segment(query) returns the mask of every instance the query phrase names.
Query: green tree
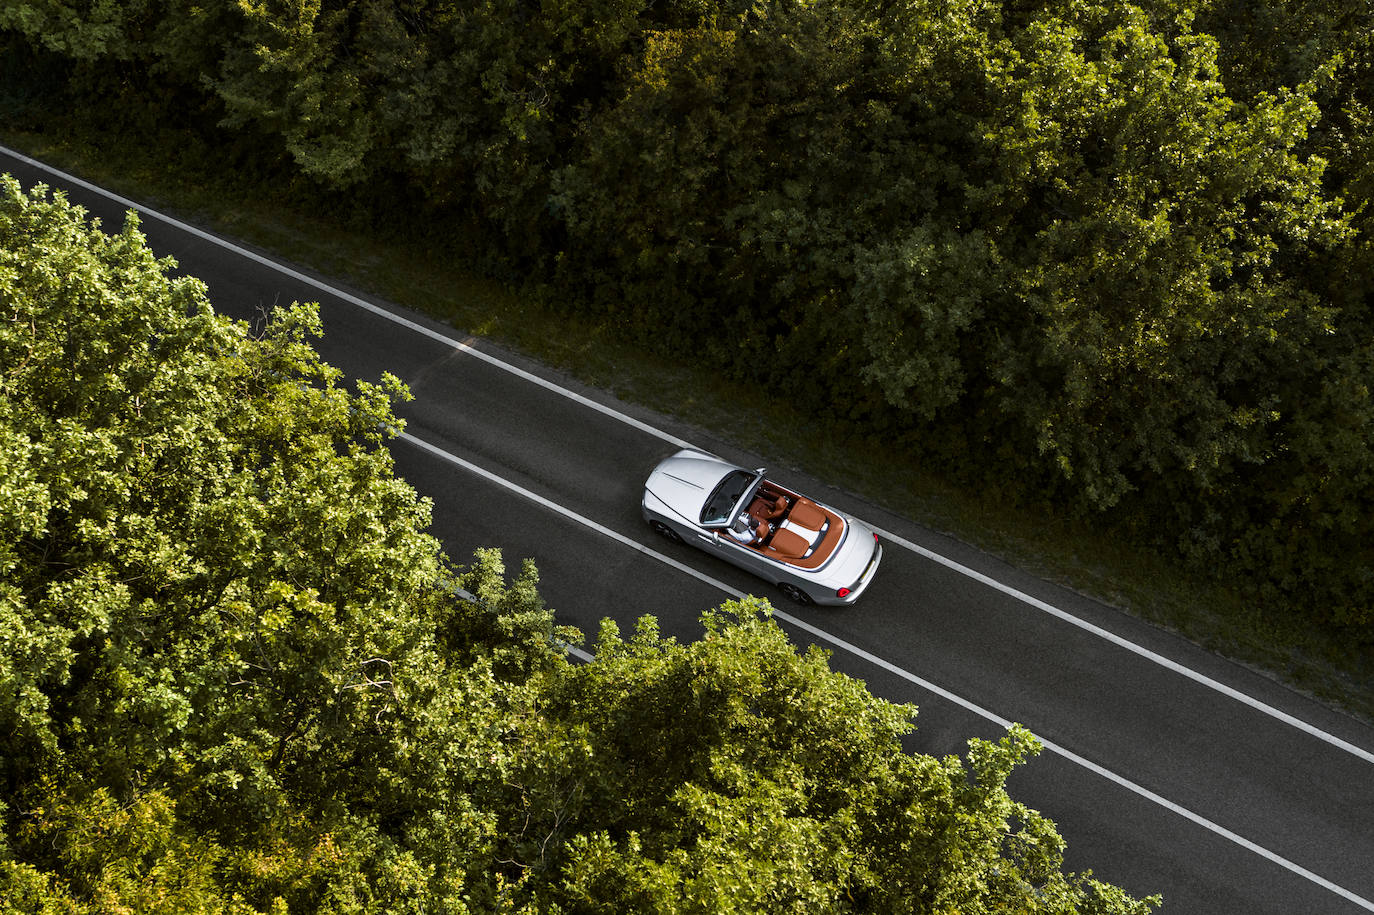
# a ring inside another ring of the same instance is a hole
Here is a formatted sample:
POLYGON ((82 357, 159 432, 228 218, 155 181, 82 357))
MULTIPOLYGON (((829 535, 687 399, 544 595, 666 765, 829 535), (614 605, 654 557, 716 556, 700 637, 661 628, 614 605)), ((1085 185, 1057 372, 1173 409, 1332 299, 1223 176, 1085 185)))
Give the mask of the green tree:
POLYGON ((987 125, 989 180, 972 200, 975 207, 1016 214, 993 239, 1014 264, 1003 310, 989 323, 989 370, 1005 409, 1017 415, 1038 449, 1071 483, 1079 500, 1107 508, 1135 487, 1163 484, 1165 491, 1212 487, 1238 464, 1264 461, 1273 450, 1271 423, 1279 417, 1284 383, 1329 326, 1329 311, 1291 275, 1310 252, 1341 238, 1340 214, 1321 191, 1321 161, 1303 159, 1298 148, 1317 112, 1307 95, 1295 91, 1238 108, 1217 81, 1214 41, 1178 26, 1174 36, 1156 30, 1146 13, 1129 5, 1047 5, 998 50, 997 109, 987 125))
POLYGON ((915 710, 876 699, 858 682, 828 669, 827 654, 815 648, 799 655, 761 601, 749 599, 704 615, 705 637, 688 645, 661 637, 652 618, 645 618, 628 641, 606 622, 595 647, 596 662, 568 670, 543 696, 548 732, 519 757, 524 763, 510 778, 522 786, 522 806, 507 811, 513 897, 540 910, 679 912, 838 911, 987 913, 1009 911, 1146 913, 1152 906, 1084 876, 1062 874, 1062 842, 1047 819, 1008 798, 1003 785, 1012 770, 1039 750, 1031 735, 1017 727, 998 743, 972 741, 967 762, 906 754, 900 746, 915 710))
POLYGON ((758 601, 729 605, 704 617, 706 638, 687 646, 660 638, 648 619, 628 642, 606 625, 593 664, 568 665, 560 645, 578 635, 555 627, 529 563, 511 580, 496 550, 480 551, 468 570, 452 569, 425 528, 429 506, 395 476, 384 442, 399 427, 390 402, 406 393, 391 377, 348 393, 307 342, 319 325, 312 307, 286 308, 259 338, 211 311, 201 284, 151 256, 133 219, 109 236, 63 200, 0 180, 0 518, 0 822, 0 903, 7 911, 344 912, 634 911, 1147 912, 1152 904, 1062 869, 1062 844, 1048 820, 1007 797, 1005 778, 1036 746, 1019 727, 998 744, 974 741, 966 763, 904 754, 912 710, 874 699, 859 682, 831 672, 821 651, 798 654, 758 601))
POLYGON ((579 127, 578 148, 555 180, 552 204, 571 237, 560 260, 561 276, 624 325, 667 353, 691 347, 725 371, 769 386, 817 411, 874 400, 873 388, 926 416, 958 399, 962 378, 959 338, 996 282, 996 253, 975 234, 966 239, 939 211, 939 204, 961 183, 947 89, 938 76, 965 68, 978 38, 962 7, 947 15, 915 14, 905 41, 892 38, 895 16, 879 19, 852 5, 781 2, 743 9, 730 8, 681 27, 648 31, 641 51, 628 58, 620 95, 589 111, 579 127), (952 287, 961 301, 944 300, 952 287))
POLYGON ((229 0, 5 0, 0 6, 5 104, 25 120, 168 149, 224 174, 377 226, 402 226, 431 242, 453 226, 484 263, 538 286, 549 301, 612 321, 662 353, 692 355, 819 417, 910 445, 912 457, 981 486, 997 480, 1012 495, 1103 518, 1298 611, 1357 622, 1374 612, 1365 507, 1374 452, 1361 443, 1374 251, 1373 12, 1361 0, 1195 0, 873 3, 709 0, 560 2, 413 0, 314 0, 288 3, 229 0))
POLYGON ((491 835, 481 788, 512 711, 528 705, 529 678, 553 664, 551 617, 523 582, 504 594, 496 556, 482 557, 467 577, 489 603, 481 612, 453 596, 460 583, 427 532, 429 505, 393 475, 384 439, 400 426, 389 403, 406 392, 393 377, 347 392, 305 340, 319 325, 313 308, 286 308, 260 339, 211 311, 198 280, 170 277, 171 264, 150 254, 131 216, 121 232, 108 236, 43 187, 27 195, 7 177, 0 186, 0 297, 8 317, 0 331, 0 526, 0 623, 7 634, 0 651, 0 780, 5 785, 8 875, 42 891, 29 867, 52 875, 87 903, 117 897, 132 907, 178 861, 192 857, 213 872, 224 895, 264 909, 278 896, 298 907, 366 908, 380 899, 429 911, 434 900, 456 898, 491 835), (464 666, 450 664, 442 645, 466 645, 464 666))
POLYGON ((88 0, 84 3, 65 0, 11 0, 0 5, 0 29, 14 30, 59 55, 81 61, 91 61, 103 58, 128 59, 138 52, 134 35, 140 18, 156 0, 135 0, 131 2, 114 2, 110 0, 88 0))

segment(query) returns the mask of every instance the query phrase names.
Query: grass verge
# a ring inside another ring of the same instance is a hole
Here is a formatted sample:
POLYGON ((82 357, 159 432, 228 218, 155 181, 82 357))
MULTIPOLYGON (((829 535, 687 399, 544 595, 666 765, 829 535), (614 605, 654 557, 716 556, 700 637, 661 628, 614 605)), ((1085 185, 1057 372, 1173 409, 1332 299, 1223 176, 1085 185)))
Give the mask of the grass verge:
POLYGON ((1113 605, 1369 721, 1374 721, 1374 651, 1353 647, 1340 636, 1249 605, 1226 588, 1188 574, 1173 563, 1092 526, 1015 509, 986 494, 971 492, 916 466, 900 451, 836 428, 816 429, 816 420, 770 400, 751 387, 729 383, 702 367, 652 358, 618 339, 615 328, 552 310, 478 274, 470 265, 341 225, 235 182, 180 168, 172 154, 98 146, 90 140, 0 130, 1 142, 99 185, 278 254, 282 258, 431 315, 464 332, 482 336, 631 401, 684 420, 728 441, 745 442, 778 462, 801 467, 894 512, 954 536, 1030 572, 1113 605))

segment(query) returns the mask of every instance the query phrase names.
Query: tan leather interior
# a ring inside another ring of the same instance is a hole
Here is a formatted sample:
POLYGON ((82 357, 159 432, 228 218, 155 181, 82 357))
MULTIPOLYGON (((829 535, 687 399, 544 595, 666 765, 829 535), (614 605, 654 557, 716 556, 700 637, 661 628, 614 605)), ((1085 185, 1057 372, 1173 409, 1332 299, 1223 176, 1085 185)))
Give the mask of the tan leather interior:
POLYGON ((824 524, 828 517, 826 512, 809 499, 799 498, 794 504, 788 517, 794 524, 813 530, 819 530, 824 524))
POLYGON ((749 547, 799 568, 816 568, 828 559, 842 538, 845 524, 842 518, 829 512, 811 500, 768 484, 760 487, 748 508, 754 527, 755 538, 749 547), (804 536, 782 526, 784 519, 799 528, 823 533, 814 544, 804 536))
MULTIPOLYGON (((845 523, 843 519, 835 515, 826 515, 829 521, 829 525, 824 534, 809 556, 800 559, 788 560, 790 564, 800 568, 810 569, 818 567, 828 559, 842 539, 845 523)), ((779 534, 790 533, 789 531, 778 531, 774 536, 775 542, 779 534)), ((797 537, 800 541, 805 538, 797 537)))
POLYGON ((756 518, 768 521, 775 521, 783 516, 787 510, 789 504, 787 499, 784 495, 770 493, 761 489, 755 497, 748 510, 750 514, 756 518))
POLYGON ((781 529, 774 534, 771 542, 765 552, 778 558, 788 560, 795 560, 800 558, 810 546, 809 542, 804 538, 789 530, 781 529))

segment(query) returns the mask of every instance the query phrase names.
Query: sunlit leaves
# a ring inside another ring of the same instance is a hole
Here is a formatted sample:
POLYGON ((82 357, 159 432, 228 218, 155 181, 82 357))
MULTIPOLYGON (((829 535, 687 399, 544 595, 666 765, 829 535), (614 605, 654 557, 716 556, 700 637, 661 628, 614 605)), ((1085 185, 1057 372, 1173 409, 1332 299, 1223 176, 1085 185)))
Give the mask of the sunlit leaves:
POLYGON ((556 860, 561 879, 542 888, 526 887, 542 908, 588 906, 661 912, 707 911, 1088 912, 1088 900, 1100 893, 1117 899, 1102 912, 1146 913, 1151 907, 1083 878, 1066 878, 1062 871, 1062 843, 1050 822, 1008 798, 1005 778, 1038 749, 1033 737, 1018 727, 999 743, 972 742, 968 762, 907 755, 900 745, 915 710, 874 699, 860 683, 829 670, 825 653, 814 648, 799 654, 769 619, 766 604, 753 600, 728 604, 704 616, 705 637, 688 645, 662 638, 647 617, 628 640, 606 625, 595 647, 597 662, 571 670, 546 694, 545 714, 567 743, 558 791, 551 791, 529 813, 541 833, 570 835, 556 860))
MULTIPOLYGON (((281 310, 261 337, 213 314, 195 281, 170 279, 171 264, 152 259, 133 224, 109 239, 61 199, 5 181, 0 206, 0 268, 9 320, 0 327, 6 362, 0 428, 6 449, 0 519, 11 534, 0 570, 0 771, 5 788, 0 894, 36 911, 557 911, 591 907, 621 911, 1007 911, 1138 913, 1150 908, 1086 878, 1066 878, 1054 825, 1006 796, 1005 778, 1035 751, 1032 737, 1015 728, 1001 744, 972 743, 968 763, 905 754, 913 709, 876 700, 860 682, 830 671, 824 651, 797 652, 759 600, 728 604, 703 616, 704 638, 687 645, 662 637, 649 616, 627 640, 605 624, 592 663, 572 667, 562 654, 577 632, 555 627, 530 562, 511 578, 497 549, 479 551, 468 569, 451 569, 425 529, 429 506, 393 474, 385 442, 398 426, 390 404, 407 393, 394 377, 349 392, 309 346, 319 318, 309 306, 281 310)), ((888 256, 937 265, 951 249, 914 238, 898 252, 878 252, 873 281, 920 302, 881 262, 888 256)))
MULTIPOLYGON (((216 886, 250 854, 268 854, 285 824, 302 815, 313 824, 290 829, 289 854, 302 854, 334 827, 343 856, 296 888, 246 877, 244 892, 265 908, 276 890, 303 900, 358 892, 364 870, 402 896, 440 892, 463 877, 440 849, 479 841, 484 829, 458 786, 406 759, 401 749, 418 738, 470 750, 447 768, 472 773, 489 753, 452 734, 508 713, 488 698, 500 689, 475 644, 468 652, 471 671, 442 664, 436 637, 454 597, 437 543, 425 532, 429 506, 393 474, 383 441, 399 427, 390 402, 406 392, 392 377, 349 393, 306 341, 320 326, 311 308, 284 309, 261 338, 212 313, 196 280, 170 278, 171 263, 153 259, 131 218, 123 232, 108 237, 42 187, 27 195, 5 178, 0 199, 0 273, 8 319, 1 326, 4 455, 0 508, 7 533, 0 587, 0 717, 5 735, 0 756, 11 827, 41 808, 72 810, 68 820, 41 820, 23 848, 89 846, 77 834, 113 810, 121 818, 104 856, 46 862, 72 877, 77 896, 104 910, 117 903, 143 909, 140 893, 156 890, 163 867, 136 843, 161 842, 173 870, 184 853, 201 861, 216 886), (361 838, 372 826, 366 810, 383 809, 398 823, 438 795, 454 810, 451 819, 429 822, 419 851, 403 833, 382 849, 361 838), (454 708, 447 698, 469 690, 485 699, 454 708), (233 846, 221 859, 214 835, 233 846)), ((507 629, 507 643, 551 645, 550 619, 536 604, 507 629)), ((200 905, 158 890, 172 908, 200 905)))

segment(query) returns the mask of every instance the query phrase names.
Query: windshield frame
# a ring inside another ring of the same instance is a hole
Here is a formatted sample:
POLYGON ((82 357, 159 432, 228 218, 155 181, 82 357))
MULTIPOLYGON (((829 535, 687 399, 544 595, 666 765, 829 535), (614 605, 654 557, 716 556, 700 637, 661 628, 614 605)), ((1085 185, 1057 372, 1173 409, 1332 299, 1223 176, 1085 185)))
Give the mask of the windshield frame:
POLYGON ((752 497, 763 479, 763 473, 737 468, 727 473, 716 486, 704 503, 699 518, 700 522, 704 527, 713 528, 727 527, 752 497), (735 487, 728 485, 737 480, 743 487, 738 496, 732 496, 735 487), (723 500, 730 499, 727 506, 723 500))

